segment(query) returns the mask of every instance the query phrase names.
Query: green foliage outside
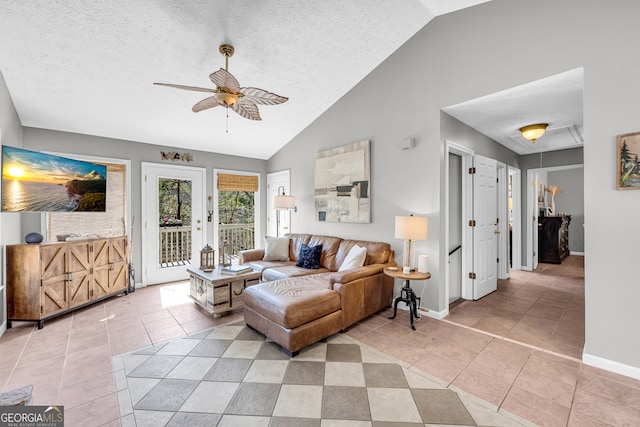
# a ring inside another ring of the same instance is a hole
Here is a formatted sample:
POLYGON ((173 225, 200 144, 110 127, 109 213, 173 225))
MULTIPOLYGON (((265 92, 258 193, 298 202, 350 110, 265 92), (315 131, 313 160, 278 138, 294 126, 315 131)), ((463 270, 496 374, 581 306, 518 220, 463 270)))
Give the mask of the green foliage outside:
MULTIPOLYGON (((191 203, 192 195, 192 188, 191 181, 165 178, 161 178, 158 185, 159 203, 159 214, 158 219, 160 224, 170 222, 173 220, 180 220, 183 225, 191 225, 192 209, 191 203)), ((254 209, 255 205, 253 192, 235 191, 219 191, 218 206, 219 220, 220 224, 253 224, 255 215, 254 209)))
POLYGON ((192 183, 188 180, 171 179, 167 178, 161 178, 158 185, 159 209, 159 215, 158 219, 160 224, 164 222, 166 223, 165 219, 171 219, 180 220, 183 225, 191 225, 192 213, 192 183))
POLYGON ((254 193, 241 191, 219 191, 218 206, 220 224, 254 224, 254 193))

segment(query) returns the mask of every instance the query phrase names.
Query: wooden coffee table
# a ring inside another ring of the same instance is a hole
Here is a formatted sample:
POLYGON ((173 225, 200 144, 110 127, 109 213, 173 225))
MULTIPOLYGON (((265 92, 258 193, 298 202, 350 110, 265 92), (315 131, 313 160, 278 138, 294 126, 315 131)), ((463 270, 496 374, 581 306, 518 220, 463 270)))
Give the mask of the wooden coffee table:
POLYGON ((219 267, 211 272, 205 272, 194 267, 188 267, 187 270, 190 275, 190 295, 196 303, 212 314, 214 318, 219 318, 226 312, 238 309, 244 306, 243 300, 245 288, 260 283, 261 279, 262 273, 258 271, 253 271, 239 275, 227 275, 219 272, 219 267))

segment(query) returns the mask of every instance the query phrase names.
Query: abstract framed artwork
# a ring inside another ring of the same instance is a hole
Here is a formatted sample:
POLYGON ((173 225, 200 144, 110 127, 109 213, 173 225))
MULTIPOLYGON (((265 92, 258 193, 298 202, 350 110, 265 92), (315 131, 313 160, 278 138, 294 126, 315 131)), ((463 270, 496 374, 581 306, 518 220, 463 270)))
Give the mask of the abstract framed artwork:
POLYGON ((640 189, 640 164, 639 160, 640 154, 640 132, 617 135, 617 160, 616 189, 621 190, 640 189))
POLYGON ((314 183, 315 211, 317 221, 324 222, 371 223, 371 211, 370 196, 371 192, 370 177, 370 140, 364 140, 358 142, 316 153, 315 160, 314 183))

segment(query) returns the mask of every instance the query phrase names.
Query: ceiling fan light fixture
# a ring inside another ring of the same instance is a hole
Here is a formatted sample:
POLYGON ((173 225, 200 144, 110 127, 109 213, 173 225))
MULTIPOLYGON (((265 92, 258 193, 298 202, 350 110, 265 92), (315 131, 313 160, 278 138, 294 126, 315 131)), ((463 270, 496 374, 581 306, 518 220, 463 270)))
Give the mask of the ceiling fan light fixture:
POLYGON ((533 143, 542 136, 545 132, 549 124, 543 123, 538 124, 534 124, 525 126, 519 129, 523 137, 529 140, 533 143))
POLYGON ((238 96, 232 93, 222 91, 214 94, 215 97, 220 104, 227 107, 231 107, 236 104, 239 98, 238 96))
POLYGON ((262 120, 259 112, 258 105, 276 105, 287 101, 287 98, 265 90, 254 87, 241 87, 237 80, 228 70, 228 63, 229 57, 233 56, 234 48, 230 45, 224 44, 219 47, 220 52, 225 58, 225 68, 221 68, 209 75, 210 80, 216 85, 216 89, 212 89, 164 83, 155 83, 153 84, 179 89, 200 92, 206 92, 213 95, 198 102, 191 108, 194 113, 220 106, 227 108, 227 118, 229 107, 238 114, 246 119, 259 121, 262 120))

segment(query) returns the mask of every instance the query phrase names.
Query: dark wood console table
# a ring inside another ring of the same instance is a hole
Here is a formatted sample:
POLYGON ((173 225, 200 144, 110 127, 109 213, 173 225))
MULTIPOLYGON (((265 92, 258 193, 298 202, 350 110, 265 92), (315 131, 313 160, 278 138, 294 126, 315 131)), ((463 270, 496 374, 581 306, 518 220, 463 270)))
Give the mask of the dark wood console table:
POLYGON ((538 261, 544 263, 560 264, 564 258, 569 255, 569 248, 568 229, 571 219, 571 215, 559 215, 555 216, 538 217, 538 261))

